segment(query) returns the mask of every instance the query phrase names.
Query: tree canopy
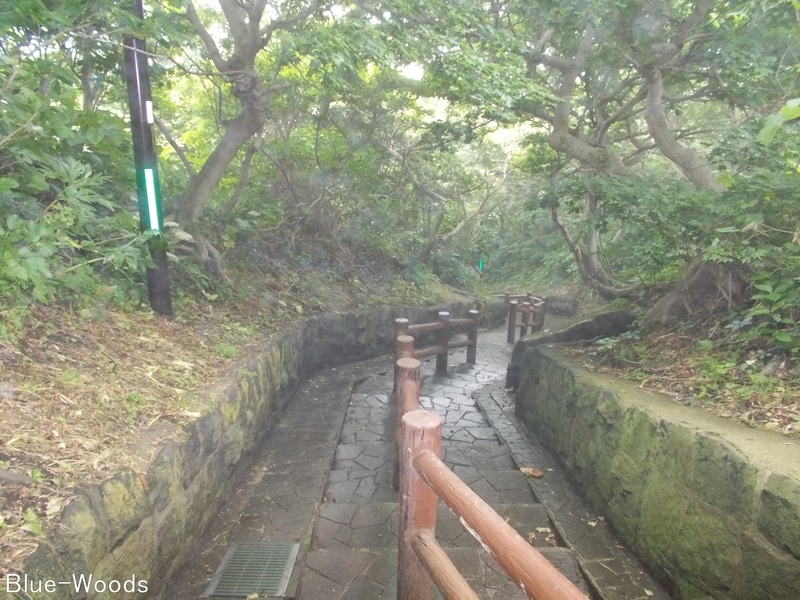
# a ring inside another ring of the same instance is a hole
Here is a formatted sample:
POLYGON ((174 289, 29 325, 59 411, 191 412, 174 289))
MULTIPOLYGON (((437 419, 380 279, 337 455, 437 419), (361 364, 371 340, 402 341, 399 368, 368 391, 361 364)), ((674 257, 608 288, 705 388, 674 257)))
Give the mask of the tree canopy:
MULTIPOLYGON (((486 280, 530 271, 512 245, 528 248, 536 265, 558 264, 559 277, 579 277, 602 296, 637 298, 690 273, 715 282, 732 307, 756 286, 797 288, 798 230, 794 215, 797 169, 796 106, 799 46, 796 3, 781 1, 678 0, 437 2, 422 0, 342 2, 221 1, 151 2, 141 23, 119 3, 21 2, 4 7, 0 97, 0 248, 4 256, 0 294, 47 303, 88 290, 106 290, 112 301, 137 302, 142 294, 136 284, 148 262, 145 234, 139 234, 131 194, 132 174, 121 60, 125 35, 148 39, 163 185, 170 227, 171 255, 180 265, 201 264, 205 276, 225 277, 224 254, 244 239, 277 230, 291 243, 304 236, 324 240, 332 254, 352 263, 354 253, 378 257, 383 266, 412 275, 420 269, 462 286, 477 282, 476 261, 486 259, 486 280)), ((800 300, 772 291, 772 300, 756 297, 756 310, 781 312, 787 323, 800 300)), ((671 293, 652 321, 686 314, 691 297, 671 293)), ((799 334, 778 320, 769 329, 796 346, 799 334)))

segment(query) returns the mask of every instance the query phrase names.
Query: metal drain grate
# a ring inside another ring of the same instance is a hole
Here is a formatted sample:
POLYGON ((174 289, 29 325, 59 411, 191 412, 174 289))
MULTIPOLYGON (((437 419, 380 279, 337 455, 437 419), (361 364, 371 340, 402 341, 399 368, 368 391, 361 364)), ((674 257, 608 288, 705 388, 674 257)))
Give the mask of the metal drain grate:
POLYGON ((239 544, 233 543, 227 552, 203 595, 215 598, 245 598, 254 593, 264 596, 280 596, 285 593, 299 548, 299 544, 276 543, 272 544, 239 544))

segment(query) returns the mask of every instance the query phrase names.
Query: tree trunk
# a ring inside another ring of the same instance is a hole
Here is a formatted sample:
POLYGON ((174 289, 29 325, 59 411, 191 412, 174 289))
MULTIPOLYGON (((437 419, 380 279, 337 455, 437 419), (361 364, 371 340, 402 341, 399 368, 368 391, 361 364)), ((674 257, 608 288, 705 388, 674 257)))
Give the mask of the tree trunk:
MULTIPOLYGON (((676 286, 647 311, 641 322, 642 326, 666 325, 692 314, 698 306, 707 304, 715 294, 723 293, 730 307, 735 304, 744 289, 742 278, 732 267, 704 262, 701 258, 697 258, 688 265, 676 286)), ((648 95, 646 104, 645 119, 651 136, 661 153, 676 165, 696 189, 722 193, 726 188, 718 182, 708 162, 693 148, 681 144, 670 131, 663 104, 664 86, 660 68, 648 67, 642 70, 648 84, 648 95)))
POLYGON ((206 239, 200 231, 199 220, 201 212, 208 204, 215 189, 239 151, 263 126, 265 119, 263 114, 252 111, 249 115, 245 112, 229 124, 221 140, 190 184, 183 196, 176 214, 176 220, 182 229, 194 237, 195 257, 211 275, 222 276, 221 256, 206 239))

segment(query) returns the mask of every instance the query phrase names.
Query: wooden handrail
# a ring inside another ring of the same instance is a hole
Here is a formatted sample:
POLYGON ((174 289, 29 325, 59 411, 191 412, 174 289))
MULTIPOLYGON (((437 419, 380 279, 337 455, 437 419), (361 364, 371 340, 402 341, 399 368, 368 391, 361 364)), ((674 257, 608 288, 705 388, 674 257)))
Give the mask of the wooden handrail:
POLYGON ((410 324, 408 328, 410 333, 422 333, 432 331, 439 331, 445 327, 443 323, 438 321, 436 322, 421 324, 411 325, 410 324))
MULTIPOLYGON (((438 322, 410 325, 408 319, 404 318, 395 319, 395 361, 402 357, 401 353, 408 350, 408 342, 406 337, 414 333, 437 331, 436 344, 427 348, 413 349, 413 336, 412 338, 409 356, 419 359, 437 355, 436 371, 437 375, 444 375, 447 371, 447 356, 448 350, 463 347, 467 347, 466 362, 470 364, 476 364, 479 310, 469 310, 470 317, 461 319, 450 319, 450 313, 443 311, 438 313, 438 322), (467 327, 467 341, 450 342, 449 338, 453 327, 467 327)), ((394 390, 398 390, 396 384, 394 390)))
POLYGON ((532 296, 533 302, 527 301, 520 303, 515 300, 508 302, 508 324, 507 343, 513 344, 515 340, 516 330, 519 329, 521 337, 527 335, 529 326, 532 332, 539 331, 543 328, 546 306, 546 299, 539 299, 532 296), (521 319, 517 318, 521 315, 521 319))
POLYGON ((509 292, 500 293, 495 296, 504 298, 504 303, 507 308, 512 300, 526 300, 532 303, 540 301, 546 300, 546 297, 538 297, 529 292, 529 293, 514 294, 509 292))
POLYGON ((446 600, 478 600, 478 597, 463 577, 438 543, 433 532, 425 531, 412 536, 411 545, 417 556, 421 561, 434 582, 446 600))
POLYGON ((531 598, 537 600, 586 600, 586 596, 518 533, 484 501, 456 475, 432 451, 423 448, 412 453, 413 465, 425 481, 454 513, 468 525, 468 529, 488 550, 513 581, 531 598))
MULTIPOLYGON (((437 496, 446 504, 490 553, 516 584, 533 600, 587 600, 586 596, 523 538, 440 460, 442 418, 433 411, 414 410, 403 414, 398 448, 400 487, 399 542, 398 555, 398 600, 432 600, 432 590, 426 571, 439 584, 448 588, 447 598, 473 598, 454 591, 467 585, 462 577, 455 578, 449 560, 432 538, 435 531, 437 496)), ((419 392, 412 385, 403 385, 403 392, 412 395, 419 392)), ((411 400, 401 398, 400 403, 412 406, 411 400)))

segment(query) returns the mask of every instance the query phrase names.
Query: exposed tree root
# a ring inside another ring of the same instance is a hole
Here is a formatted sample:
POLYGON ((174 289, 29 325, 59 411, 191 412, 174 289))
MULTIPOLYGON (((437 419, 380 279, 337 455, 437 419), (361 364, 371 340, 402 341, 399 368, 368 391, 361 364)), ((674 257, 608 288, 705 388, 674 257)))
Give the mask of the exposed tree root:
POLYGON ((716 298, 722 297, 726 302, 729 310, 741 301, 747 288, 747 283, 738 266, 705 262, 699 258, 692 261, 686 269, 681 279, 670 292, 653 305, 647 312, 641 322, 642 327, 665 326, 690 315, 716 298))

